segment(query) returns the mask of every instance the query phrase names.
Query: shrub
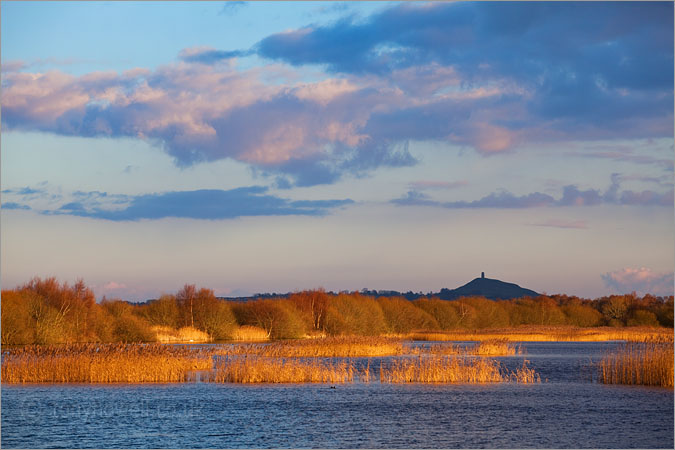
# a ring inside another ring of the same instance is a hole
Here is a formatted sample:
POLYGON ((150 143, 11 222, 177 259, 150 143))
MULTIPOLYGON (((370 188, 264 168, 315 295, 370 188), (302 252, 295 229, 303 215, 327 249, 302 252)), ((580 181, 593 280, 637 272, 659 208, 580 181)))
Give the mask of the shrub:
POLYGON ((413 302, 414 306, 426 312, 435 319, 442 330, 450 330, 460 327, 461 323, 460 315, 458 313, 458 307, 459 305, 453 302, 435 298, 433 299, 420 299, 413 302))
POLYGON ((569 304, 561 307, 562 312, 564 313, 568 324, 580 327, 594 327, 602 324, 603 315, 598 311, 592 307, 579 304, 569 304))
POLYGON ((207 333, 215 340, 231 339, 237 324, 231 309, 227 303, 216 298, 212 290, 206 289, 200 289, 195 298, 193 311, 195 327, 207 333))
POLYGON ((654 311, 657 317, 660 324, 665 327, 673 328, 674 324, 674 307, 673 296, 671 296, 663 303, 657 306, 654 311))
POLYGON ((162 326, 167 326, 173 328, 177 328, 179 324, 179 308, 175 296, 165 294, 158 299, 150 302, 142 307, 142 311, 141 313, 151 325, 162 326))
POLYGON ((409 301, 403 298, 397 297, 391 298, 381 297, 376 300, 383 312, 389 331, 396 333, 406 333, 415 330, 435 330, 439 329, 439 325, 435 318, 431 316, 428 312, 415 306, 409 301))
POLYGON ((290 302, 282 300, 257 300, 255 301, 233 305, 233 310, 238 322, 243 325, 250 325, 264 329, 267 333, 268 337, 274 339, 289 339, 302 337, 306 332, 305 324, 301 319, 300 314, 290 302))
POLYGON ((628 326, 659 326, 659 322, 656 315, 649 311, 638 309, 631 312, 628 318, 627 323, 628 326))
POLYGON ((459 305, 464 304, 472 307, 476 312, 471 325, 474 328, 493 328, 506 327, 510 325, 509 315, 505 307, 503 306, 501 301, 494 301, 479 297, 469 297, 458 300, 459 305))
POLYGON ((383 311, 379 305, 373 298, 354 293, 350 295, 342 294, 332 298, 326 311, 325 326, 327 333, 333 335, 350 335, 373 336, 382 334, 386 332, 386 323, 383 311))
POLYGON ((28 299, 22 293, 15 291, 2 291, 2 298, 0 304, 1 310, 0 314, 1 318, 1 341, 3 345, 29 344, 33 342, 33 329, 28 299))
POLYGON ((303 319, 307 321, 308 329, 319 330, 323 330, 326 309, 330 299, 323 289, 311 291, 304 291, 291 295, 290 300, 301 314, 303 319))
POLYGON ((113 324, 112 337, 114 341, 130 343, 131 342, 150 342, 156 340, 156 336, 147 322, 141 318, 131 314, 125 314, 115 318, 113 324))

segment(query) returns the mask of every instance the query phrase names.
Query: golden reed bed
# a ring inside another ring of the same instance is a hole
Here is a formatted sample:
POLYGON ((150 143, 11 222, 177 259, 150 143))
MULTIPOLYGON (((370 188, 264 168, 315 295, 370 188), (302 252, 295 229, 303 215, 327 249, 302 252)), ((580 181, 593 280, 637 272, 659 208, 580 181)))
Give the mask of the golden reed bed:
POLYGON ((241 355, 252 355, 272 357, 377 357, 401 355, 410 352, 401 339, 382 337, 335 337, 271 342, 267 344, 241 344, 229 346, 224 346, 218 350, 218 354, 241 355))
POLYGON ((134 344, 74 344, 65 346, 27 347, 3 350, 1 374, 3 383, 158 383, 191 381, 194 371, 211 369, 212 363, 208 350, 157 344, 144 345, 134 344))
POLYGON ((330 337, 300 340, 280 341, 262 344, 253 343, 249 344, 224 345, 217 350, 216 354, 227 355, 252 355, 272 357, 377 357, 426 354, 455 355, 503 356, 523 354, 522 347, 515 345, 504 339, 493 339, 479 342, 475 345, 464 347, 447 343, 435 345, 425 348, 411 346, 399 338, 387 337, 357 337, 330 337))
POLYGON ((647 342, 630 342, 622 345, 617 349, 606 354, 597 366, 598 370, 598 378, 600 382, 608 384, 645 385, 673 388, 674 380, 674 352, 672 343, 664 342, 647 342))
POLYGON ((315 359, 309 361, 305 360, 253 356, 251 357, 235 357, 217 361, 208 381, 222 383, 345 383, 354 381, 354 376, 358 372, 353 363, 344 361, 336 362, 321 362, 315 359))
POLYGON ((575 341, 592 342, 614 340, 639 341, 647 339, 657 339, 673 341, 673 329, 664 328, 638 327, 615 328, 611 327, 583 328, 564 326, 524 326, 515 328, 472 330, 457 330, 441 332, 437 331, 409 333, 403 337, 410 340, 433 341, 470 341, 505 340, 513 342, 542 341, 552 342, 561 341, 575 341))
POLYGON ((480 357, 476 358, 463 358, 434 355, 434 356, 403 359, 395 360, 390 367, 380 367, 380 381, 384 383, 466 383, 473 384, 507 382, 513 382, 529 384, 542 382, 539 375, 525 364, 514 372, 505 370, 497 361, 480 357))
MULTIPOLYGON (((4 349, 2 356, 2 382, 7 383, 148 383, 201 381, 243 383, 344 383, 356 381, 367 382, 379 376, 370 367, 370 362, 357 366, 351 361, 330 361, 322 358, 375 356, 410 354, 400 341, 387 338, 335 338, 326 340, 281 342, 274 345, 240 345, 227 348, 204 346, 180 346, 156 344, 78 344, 59 346, 38 346, 4 349), (320 350, 322 341, 326 344, 325 350, 320 350), (384 345, 378 351, 376 344, 384 345)), ((432 350, 419 353, 426 364, 418 369, 418 375, 430 370, 437 375, 419 375, 416 382, 455 382, 468 383, 516 381, 500 373, 499 377, 488 374, 500 366, 497 362, 480 357, 468 357, 464 349, 456 357, 436 353, 432 350)), ((385 382, 403 382, 390 368, 380 369, 379 378, 385 382)), ((415 358, 404 357, 391 362, 400 371, 415 358)), ((436 350, 445 346, 435 346, 436 350)))
POLYGON ((453 355, 496 356, 505 356, 520 355, 524 354, 524 350, 521 345, 517 345, 503 339, 489 339, 491 340, 481 341, 474 345, 470 345, 465 347, 448 343, 433 345, 423 348, 418 347, 409 349, 411 354, 453 355))

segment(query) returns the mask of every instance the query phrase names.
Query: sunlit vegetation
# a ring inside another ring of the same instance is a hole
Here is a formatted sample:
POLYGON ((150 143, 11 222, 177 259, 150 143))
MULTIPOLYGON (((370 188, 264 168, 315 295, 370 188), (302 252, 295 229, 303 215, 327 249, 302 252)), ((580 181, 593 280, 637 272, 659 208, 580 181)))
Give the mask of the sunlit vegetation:
POLYGON ((430 314, 422 309, 418 308, 411 302, 402 298, 393 298, 381 297, 376 300, 383 312, 388 332, 397 334, 410 332, 414 330, 427 329, 439 329, 438 321, 430 314))
POLYGON ((221 347, 217 353, 232 355, 254 355, 270 357, 371 357, 400 355, 409 353, 410 349, 406 348, 400 339, 380 337, 354 337, 334 337, 289 341, 277 341, 267 344, 245 344, 221 347))
POLYGON ((205 332, 192 327, 183 327, 176 330, 176 329, 166 326, 153 326, 151 329, 155 334, 157 342, 168 343, 193 342, 197 343, 200 342, 206 342, 210 341, 210 336, 205 332))
POLYGON ((212 365, 210 352, 206 350, 157 344, 142 345, 132 344, 72 344, 64 346, 32 346, 2 350, 2 383, 157 383, 190 381, 193 371, 211 369, 212 365))
POLYGON ((482 341, 472 348, 472 353, 481 356, 510 356, 518 354, 522 354, 522 347, 514 345, 503 339, 491 339, 489 340, 482 341))
POLYGON ((252 356, 243 356, 239 357, 229 357, 216 360, 215 367, 208 381, 223 383, 341 383, 352 382, 357 371, 353 363, 345 361, 333 362, 325 362, 314 359, 306 360, 252 356))
POLYGON ((104 299, 97 303, 93 293, 81 280, 72 285, 60 283, 54 278, 35 278, 15 289, 2 291, 2 345, 77 343, 82 342, 189 342, 235 340, 254 341, 333 336, 393 336, 427 340, 474 340, 505 339, 511 341, 571 340, 590 341, 637 338, 673 332, 673 297, 618 295, 591 300, 561 295, 494 301, 479 297, 466 297, 451 301, 423 298, 413 301, 397 297, 376 298, 358 293, 327 293, 322 290, 297 292, 286 298, 270 298, 241 302, 218 299, 212 290, 187 284, 174 294, 164 294, 159 299, 133 303, 118 299, 104 299))
POLYGON ((607 353, 598 366, 598 376, 600 382, 608 384, 619 384, 657 386, 673 388, 674 376, 674 355, 672 342, 647 341, 640 342, 629 342, 620 346, 617 350, 607 353))
POLYGON ((286 299, 282 300, 259 300, 243 303, 233 303, 231 307, 238 323, 245 326, 253 326, 265 330, 266 338, 275 339, 286 339, 303 337, 307 331, 306 323, 302 319, 299 312, 293 303, 286 299))
POLYGON ((415 347, 410 349, 412 354, 456 355, 491 356, 506 356, 521 355, 526 353, 521 345, 513 343, 503 339, 491 339, 484 341, 480 341, 472 345, 463 346, 446 343, 428 346, 429 347, 415 347))
POLYGON ((521 383, 531 383, 540 382, 540 378, 533 369, 528 368, 525 364, 514 372, 509 372, 502 368, 497 361, 484 358, 469 358, 437 355, 433 356, 420 356, 416 358, 401 358, 394 360, 390 367, 380 367, 380 380, 384 383, 491 383, 510 381, 521 383))
POLYGON ((582 328, 567 326, 544 327, 534 326, 522 326, 511 328, 476 330, 433 331, 415 332, 404 335, 406 339, 425 341, 472 341, 505 340, 512 342, 535 341, 579 341, 592 342, 614 340, 637 340, 652 339, 656 337, 661 337, 665 339, 672 339, 673 330, 661 327, 626 327, 618 328, 608 327, 582 328))
POLYGON ((245 325, 239 327, 235 330, 233 335, 233 339, 237 341, 263 341, 268 340, 268 335, 267 331, 261 328, 253 326, 245 325))
POLYGON ((510 381, 523 384, 541 383, 541 377, 534 369, 527 366, 528 361, 524 360, 521 367, 517 368, 516 371, 507 371, 505 377, 510 381))
POLYGON ((357 293, 349 295, 340 294, 330 299, 329 305, 326 310, 324 323, 325 331, 330 335, 350 335, 373 336, 381 335, 386 333, 388 328, 384 313, 378 302, 371 297, 363 296, 357 293))

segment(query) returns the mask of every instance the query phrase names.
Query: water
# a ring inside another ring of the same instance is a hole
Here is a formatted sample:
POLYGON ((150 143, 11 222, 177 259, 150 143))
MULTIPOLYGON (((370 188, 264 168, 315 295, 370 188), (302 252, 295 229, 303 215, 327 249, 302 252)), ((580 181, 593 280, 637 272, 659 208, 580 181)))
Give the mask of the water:
POLYGON ((52 385, 2 386, 2 447, 43 448, 50 447, 87 448, 305 448, 309 447, 332 448, 673 448, 673 391, 669 389, 602 385, 590 382, 589 360, 598 360, 611 343, 526 343, 526 355, 499 359, 507 366, 515 368, 526 358, 547 382, 536 385, 500 384, 478 385, 391 385, 378 383, 337 385, 334 389, 327 385, 237 385, 204 383, 147 385, 52 385))

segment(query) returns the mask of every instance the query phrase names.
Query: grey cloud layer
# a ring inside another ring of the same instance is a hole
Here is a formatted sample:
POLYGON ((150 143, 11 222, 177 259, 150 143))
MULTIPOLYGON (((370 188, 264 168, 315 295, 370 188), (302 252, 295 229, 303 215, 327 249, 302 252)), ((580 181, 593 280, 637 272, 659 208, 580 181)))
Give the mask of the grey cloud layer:
POLYGON ((443 202, 434 200, 426 194, 415 190, 408 191, 406 195, 400 198, 391 200, 391 203, 401 206, 429 206, 453 209, 480 208, 512 209, 542 207, 567 206, 591 206, 603 204, 634 205, 673 207, 675 201, 673 189, 665 192, 657 192, 649 190, 638 192, 628 190, 620 191, 620 185, 621 177, 616 173, 612 178, 612 182, 610 186, 604 193, 595 189, 581 190, 575 185, 564 186, 561 197, 557 199, 550 195, 538 192, 518 196, 506 191, 492 193, 480 199, 471 201, 457 201, 443 202))
MULTIPOLYGON (((320 216, 328 214, 331 210, 354 203, 351 199, 333 200, 298 200, 294 201, 268 194, 266 187, 252 186, 226 190, 211 189, 157 193, 133 196, 108 194, 104 192, 76 192, 72 194, 72 200, 55 209, 39 210, 42 214, 53 215, 70 215, 115 221, 134 221, 142 219, 182 218, 215 220, 254 216, 278 216, 289 215, 320 216)), ((11 202, 1 205, 4 209, 31 209, 28 205, 11 202)))

